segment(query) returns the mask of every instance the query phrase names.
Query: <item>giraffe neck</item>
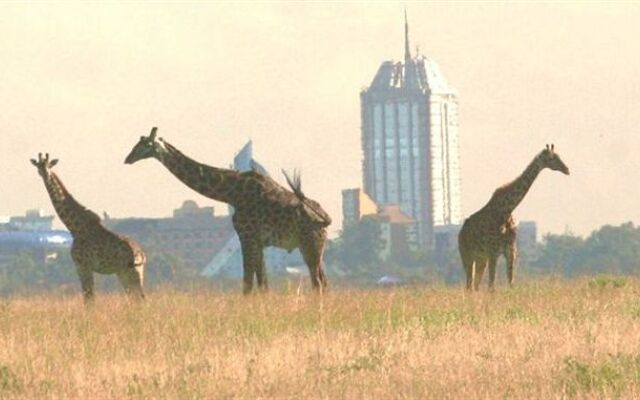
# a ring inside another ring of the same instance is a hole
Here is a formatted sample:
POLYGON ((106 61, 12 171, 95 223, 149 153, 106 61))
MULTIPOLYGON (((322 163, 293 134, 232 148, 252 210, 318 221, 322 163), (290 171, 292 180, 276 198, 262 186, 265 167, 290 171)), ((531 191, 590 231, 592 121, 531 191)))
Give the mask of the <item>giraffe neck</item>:
POLYGON ((58 176, 51 171, 47 176, 43 178, 47 190, 56 212, 63 223, 72 234, 78 234, 100 223, 99 217, 94 213, 86 208, 75 200, 71 194, 67 190, 58 176))
POLYGON ((218 168, 199 163, 185 155, 173 146, 165 141, 162 141, 162 149, 156 153, 156 157, 172 174, 189 187, 202 195, 231 205, 235 204, 239 197, 240 187, 240 173, 234 170, 218 168))
POLYGON ((496 190, 487 206, 501 215, 509 216, 524 198, 543 167, 539 160, 539 156, 536 156, 532 162, 528 165, 521 175, 517 177, 514 181, 496 190))

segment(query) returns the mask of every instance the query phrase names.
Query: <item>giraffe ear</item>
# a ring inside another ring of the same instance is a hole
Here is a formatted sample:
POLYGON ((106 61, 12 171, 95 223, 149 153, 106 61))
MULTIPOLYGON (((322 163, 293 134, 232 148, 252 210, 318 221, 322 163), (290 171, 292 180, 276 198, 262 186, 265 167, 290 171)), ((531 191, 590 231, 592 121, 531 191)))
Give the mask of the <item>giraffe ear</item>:
POLYGON ((54 160, 51 160, 49 166, 51 167, 55 166, 58 162, 60 160, 56 159, 52 159, 54 160))
POLYGON ((38 166, 38 162, 34 159, 30 159, 31 163, 35 166, 37 167, 38 166))

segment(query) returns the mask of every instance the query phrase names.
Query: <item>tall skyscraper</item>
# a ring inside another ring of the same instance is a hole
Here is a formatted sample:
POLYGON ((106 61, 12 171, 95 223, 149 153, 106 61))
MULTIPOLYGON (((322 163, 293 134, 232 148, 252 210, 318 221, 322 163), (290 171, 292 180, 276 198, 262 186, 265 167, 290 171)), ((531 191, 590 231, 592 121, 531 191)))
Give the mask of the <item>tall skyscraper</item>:
POLYGON ((404 62, 383 61, 370 86, 361 92, 361 119, 363 158, 363 183, 365 191, 378 205, 399 204, 402 211, 416 219, 418 227, 418 239, 423 246, 432 246, 434 226, 460 224, 462 219, 461 208, 458 130, 458 106, 457 93, 447 82, 435 62, 429 58, 421 55, 412 56, 410 52, 408 26, 405 13, 405 39, 404 62))

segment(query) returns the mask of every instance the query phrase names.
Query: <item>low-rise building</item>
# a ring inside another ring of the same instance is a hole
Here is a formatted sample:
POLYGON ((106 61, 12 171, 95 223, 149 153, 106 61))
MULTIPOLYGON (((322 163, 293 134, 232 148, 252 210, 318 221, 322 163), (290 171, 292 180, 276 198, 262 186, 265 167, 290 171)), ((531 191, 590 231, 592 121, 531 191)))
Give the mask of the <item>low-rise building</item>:
POLYGON ((378 207, 376 203, 360 188, 353 188, 351 189, 346 189, 342 190, 343 226, 359 222, 364 215, 372 215, 377 213, 378 207))
POLYGON ((379 224, 381 239, 383 243, 383 247, 380 252, 380 258, 387 261, 392 257, 402 257, 419 248, 419 241, 416 220, 403 213, 398 204, 387 204, 380 207, 360 188, 342 190, 343 229, 366 218, 374 220, 379 224))
POLYGON ((43 211, 39 209, 31 209, 26 211, 25 215, 21 216, 15 216, 0 218, 0 230, 7 231, 52 231, 52 223, 55 216, 49 215, 44 215, 43 211))
POLYGON ((178 208, 173 211, 173 216, 166 218, 130 218, 118 219, 107 217, 104 221, 105 225, 116 232, 130 236, 140 242, 148 252, 157 252, 163 254, 172 254, 180 258, 188 264, 191 268, 201 270, 235 233, 229 215, 216 216, 213 207, 199 207, 195 201, 187 200, 178 208))
POLYGON ((22 216, 13 216, 0 218, 0 264, 5 264, 12 261, 15 257, 22 253, 26 253, 32 256, 34 260, 44 262, 50 261, 56 259, 60 251, 67 251, 71 245, 72 238, 68 231, 60 230, 56 230, 52 229, 53 216, 47 216, 40 210, 29 210, 22 216))
POLYGON ((403 257, 418 249, 418 241, 416 221, 402 212, 398 204, 388 204, 379 208, 376 214, 365 216, 368 218, 373 218, 378 221, 384 246, 380 255, 382 260, 388 260, 392 258, 403 257))

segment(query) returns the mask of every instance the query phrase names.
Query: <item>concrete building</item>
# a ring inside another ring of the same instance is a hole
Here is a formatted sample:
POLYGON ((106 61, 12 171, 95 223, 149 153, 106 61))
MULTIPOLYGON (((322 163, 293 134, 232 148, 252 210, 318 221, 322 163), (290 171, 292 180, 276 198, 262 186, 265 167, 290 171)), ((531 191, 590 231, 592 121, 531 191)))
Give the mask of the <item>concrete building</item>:
POLYGON ((378 207, 376 203, 360 188, 355 188, 349 189, 342 190, 343 227, 352 224, 359 222, 364 215, 372 215, 377 213, 378 207))
POLYGON ((0 231, 0 265, 8 263, 20 254, 25 253, 31 255, 34 260, 41 262, 48 262, 56 259, 60 251, 68 251, 72 243, 72 238, 69 231, 55 230, 49 231, 0 231))
POLYGON ((395 204, 383 205, 379 210, 378 213, 372 216, 367 216, 376 219, 380 226, 381 235, 384 245, 380 255, 382 260, 388 260, 393 257, 403 257, 409 255, 412 251, 416 251, 418 247, 418 241, 416 229, 416 221, 402 212, 399 205, 395 204))
POLYGON ((392 257, 405 256, 419 248, 416 220, 402 212, 399 204, 390 204, 379 206, 374 202, 359 188, 347 189, 342 191, 343 225, 343 229, 358 223, 364 219, 371 219, 377 222, 380 228, 380 236, 384 244, 379 255, 382 260, 387 260, 392 257))
POLYGON ((24 216, 13 216, 0 218, 0 265, 8 263, 20 254, 26 253, 30 255, 37 261, 45 262, 53 260, 57 258, 60 251, 67 251, 71 245, 72 241, 71 235, 66 231, 52 229, 53 216, 45 216, 41 210, 27 210, 24 216))
POLYGON ((139 242, 148 253, 156 252, 175 255, 184 261, 190 268, 198 271, 204 267, 224 245, 234 233, 229 215, 216 216, 213 207, 199 207, 195 201, 187 200, 178 208, 173 211, 173 216, 166 218, 128 218, 118 219, 106 217, 103 222, 109 228, 119 233, 130 236, 139 242))
POLYGON ((25 216, 13 216, 6 218, 0 218, 0 230, 31 231, 52 231, 52 224, 54 216, 48 216, 44 215, 43 211, 39 209, 31 209, 26 211, 25 216))
POLYGON ((461 206, 458 131, 458 105, 457 92, 449 85, 435 62, 429 58, 421 55, 412 56, 409 49, 408 25, 405 19, 405 39, 404 62, 385 61, 380 66, 370 86, 361 92, 361 119, 363 159, 363 176, 364 190, 378 205, 399 204, 402 212, 417 220, 418 239, 423 247, 433 247, 434 226, 457 225, 462 223, 461 206))

